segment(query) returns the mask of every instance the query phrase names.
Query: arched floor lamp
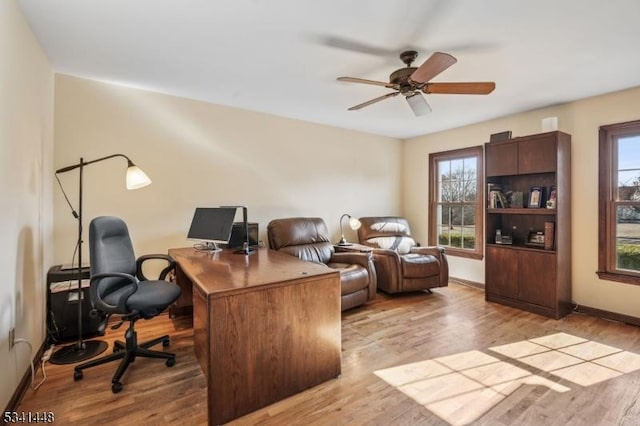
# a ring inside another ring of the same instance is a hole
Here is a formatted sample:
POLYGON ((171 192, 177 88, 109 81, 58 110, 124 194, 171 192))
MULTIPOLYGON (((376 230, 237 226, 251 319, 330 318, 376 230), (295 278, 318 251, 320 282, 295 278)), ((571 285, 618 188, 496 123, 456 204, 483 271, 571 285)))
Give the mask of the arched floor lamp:
POLYGON ((74 170, 79 168, 79 194, 78 211, 72 210, 72 214, 78 221, 78 238, 77 242, 78 258, 77 276, 78 306, 78 340, 75 344, 71 344, 63 347, 51 355, 50 362, 54 364, 69 364, 85 360, 93 357, 105 351, 108 345, 104 341, 96 340, 83 341, 82 322, 82 305, 83 301, 82 292, 82 245, 83 241, 82 237, 83 229, 83 172, 85 166, 116 157, 121 157, 126 159, 128 163, 126 175, 126 186, 128 190, 138 189, 148 185, 152 182, 147 175, 126 156, 122 154, 115 154, 85 162, 81 157, 79 163, 56 170, 56 175, 74 170))

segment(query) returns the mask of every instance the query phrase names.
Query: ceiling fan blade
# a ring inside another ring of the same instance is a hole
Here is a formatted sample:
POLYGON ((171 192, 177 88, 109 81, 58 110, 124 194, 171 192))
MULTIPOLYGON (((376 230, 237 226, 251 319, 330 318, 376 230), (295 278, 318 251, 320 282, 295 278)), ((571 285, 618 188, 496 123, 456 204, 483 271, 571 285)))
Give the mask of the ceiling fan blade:
POLYGON ((358 110, 365 107, 383 100, 392 97, 396 96, 400 93, 398 92, 393 92, 373 99, 368 101, 349 108, 347 109, 351 111, 354 110, 358 110))
POLYGON ((417 91, 412 94, 406 97, 407 102, 416 116, 421 116, 431 112, 432 110, 430 106, 424 97, 420 92, 417 91))
POLYGON ((422 88, 423 92, 430 94, 459 94, 482 95, 486 95, 492 92, 495 88, 495 82, 439 82, 437 83, 428 83, 422 88))
POLYGON ((396 49, 388 49, 366 44, 366 43, 351 39, 333 36, 321 37, 321 42, 327 46, 355 52, 384 57, 388 56, 392 57, 396 56, 396 49))
POLYGON ((348 77, 340 77, 336 79, 339 81, 368 84, 373 85, 382 86, 390 88, 394 88, 394 85, 390 83, 371 80, 358 78, 348 77))
POLYGON ((435 52, 417 69, 411 74, 410 79, 417 83, 426 83, 439 74, 457 62, 456 58, 448 54, 440 52, 435 52))

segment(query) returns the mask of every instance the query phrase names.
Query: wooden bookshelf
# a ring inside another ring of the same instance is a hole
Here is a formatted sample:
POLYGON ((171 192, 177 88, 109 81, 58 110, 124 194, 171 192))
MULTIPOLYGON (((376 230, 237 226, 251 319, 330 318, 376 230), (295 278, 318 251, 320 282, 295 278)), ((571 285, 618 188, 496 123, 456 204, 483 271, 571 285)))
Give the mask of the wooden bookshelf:
POLYGON ((571 291, 571 219, 570 148, 571 136, 561 132, 551 132, 485 144, 486 183, 501 187, 505 191, 523 192, 525 208, 486 208, 485 263, 485 282, 486 300, 504 304, 558 319, 568 314, 572 310, 571 291), (526 208, 530 187, 545 187, 547 198, 552 186, 556 188, 557 200, 556 208, 544 208, 544 198, 540 208, 526 208), (526 245, 531 232, 544 231, 546 222, 554 222, 554 241, 548 249, 526 245), (496 244, 496 230, 511 237, 513 244, 496 244))

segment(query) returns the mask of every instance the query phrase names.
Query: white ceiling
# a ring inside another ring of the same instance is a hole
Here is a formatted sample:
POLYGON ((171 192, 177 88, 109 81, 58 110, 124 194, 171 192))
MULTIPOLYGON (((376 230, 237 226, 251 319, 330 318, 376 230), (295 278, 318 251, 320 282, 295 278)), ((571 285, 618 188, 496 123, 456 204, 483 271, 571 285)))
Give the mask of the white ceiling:
POLYGON ((547 0, 527 1, 505 0, 225 0, 17 0, 57 73, 129 85, 145 89, 256 111, 400 138, 408 138, 510 114, 640 85, 640 0, 547 0), (434 112, 416 118, 401 95, 356 111, 346 111, 349 107, 390 92, 388 88, 335 81, 339 75, 387 81, 389 73, 403 66, 397 55, 408 48, 419 51, 416 67, 437 50, 456 56, 458 62, 431 81, 496 81, 496 90, 488 96, 456 95, 426 95, 434 112))

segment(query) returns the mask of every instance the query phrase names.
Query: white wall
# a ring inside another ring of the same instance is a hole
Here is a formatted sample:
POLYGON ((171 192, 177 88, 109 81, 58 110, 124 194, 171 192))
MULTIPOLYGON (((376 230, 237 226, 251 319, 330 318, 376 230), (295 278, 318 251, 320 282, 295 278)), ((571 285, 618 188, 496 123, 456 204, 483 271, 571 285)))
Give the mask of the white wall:
MULTIPOLYGON (((488 141, 490 134, 508 130, 513 131, 513 137, 541 133, 541 120, 546 117, 558 116, 560 130, 572 135, 572 241, 573 299, 578 304, 618 313, 640 317, 640 286, 601 280, 596 276, 598 247, 598 127, 604 125, 640 119, 640 88, 628 90, 582 100, 571 103, 510 116, 461 128, 407 140, 404 146, 405 173, 403 182, 404 194, 404 210, 412 225, 412 229, 419 240, 426 241, 428 229, 428 153, 479 145, 488 141)), ((484 261, 457 258, 449 256, 451 276, 477 282, 484 283, 484 261)))
MULTIPOLYGON (((55 169, 77 163, 80 157, 90 160, 114 153, 126 154, 149 175, 153 182, 150 186, 134 191, 124 190, 125 160, 117 158, 85 167, 85 230, 91 217, 108 214, 122 217, 129 226, 137 253, 166 252, 168 248, 192 245, 186 236, 195 207, 242 204, 249 207, 249 220, 259 222, 261 237, 266 240, 266 226, 271 219, 298 215, 324 217, 334 240, 338 239, 339 217, 345 212, 357 216, 401 213, 402 144, 399 140, 288 119, 63 75, 56 75, 55 105, 55 169)), ((76 223, 57 187, 55 193, 55 263, 71 263, 76 237, 76 223)), ((59 175, 72 203, 77 204, 77 171, 59 175)), ((357 237, 349 230, 346 237, 353 240, 357 237)))
POLYGON ((17 337, 30 341, 35 352, 45 340, 45 273, 52 261, 52 194, 53 122, 53 73, 50 65, 14 0, 2 0, 0 5, 0 187, 2 202, 0 210, 0 270, 2 274, 0 281, 0 362, 2 373, 0 384, 0 407, 6 407, 20 380, 29 367, 32 356, 24 343, 9 349, 8 335, 10 328, 15 327, 17 337))

